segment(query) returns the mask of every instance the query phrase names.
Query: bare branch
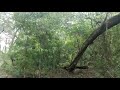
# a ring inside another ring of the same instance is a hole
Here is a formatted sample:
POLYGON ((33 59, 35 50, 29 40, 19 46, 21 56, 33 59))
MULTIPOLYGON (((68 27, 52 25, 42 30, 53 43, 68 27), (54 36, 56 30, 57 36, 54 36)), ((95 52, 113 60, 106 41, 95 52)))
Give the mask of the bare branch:
POLYGON ((0 33, 1 34, 4 30, 4 26, 3 29, 0 33))

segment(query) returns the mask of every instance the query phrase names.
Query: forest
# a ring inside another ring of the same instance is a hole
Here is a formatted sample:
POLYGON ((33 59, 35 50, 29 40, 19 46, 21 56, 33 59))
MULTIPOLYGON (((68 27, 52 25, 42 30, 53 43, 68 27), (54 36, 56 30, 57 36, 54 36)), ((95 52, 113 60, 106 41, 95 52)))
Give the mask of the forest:
POLYGON ((120 34, 120 12, 0 12, 0 78, 120 78, 120 46, 119 48, 120 42, 119 38, 120 34))

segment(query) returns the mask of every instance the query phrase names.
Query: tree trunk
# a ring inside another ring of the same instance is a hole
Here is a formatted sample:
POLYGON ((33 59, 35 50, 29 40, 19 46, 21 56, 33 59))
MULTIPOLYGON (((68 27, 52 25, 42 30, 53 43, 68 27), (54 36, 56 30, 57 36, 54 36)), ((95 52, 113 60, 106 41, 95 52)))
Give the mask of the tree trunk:
POLYGON ((74 69, 75 69, 78 62, 87 48, 91 43, 93 43, 94 40, 100 35, 107 30, 106 29, 106 28, 109 29, 114 26, 120 23, 120 14, 119 14, 115 16, 114 16, 111 18, 103 22, 102 25, 92 32, 90 36, 88 38, 83 44, 81 48, 80 47, 79 51, 71 64, 67 67, 65 67, 66 70, 70 72, 74 71, 74 69))

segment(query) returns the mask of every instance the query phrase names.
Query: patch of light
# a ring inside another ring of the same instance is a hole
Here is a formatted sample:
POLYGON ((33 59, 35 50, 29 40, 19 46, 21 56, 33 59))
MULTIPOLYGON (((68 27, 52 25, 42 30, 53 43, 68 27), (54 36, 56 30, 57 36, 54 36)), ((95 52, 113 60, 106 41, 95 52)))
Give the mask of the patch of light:
POLYGON ((11 40, 11 39, 8 35, 7 33, 1 33, 0 36, 0 50, 3 52, 7 52, 8 51, 11 40))

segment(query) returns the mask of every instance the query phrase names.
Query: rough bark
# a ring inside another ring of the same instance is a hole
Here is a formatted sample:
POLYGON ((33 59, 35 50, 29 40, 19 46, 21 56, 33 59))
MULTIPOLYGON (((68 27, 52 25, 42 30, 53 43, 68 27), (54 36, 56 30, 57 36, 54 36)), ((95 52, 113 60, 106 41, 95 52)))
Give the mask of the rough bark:
POLYGON ((119 14, 117 15, 116 15, 109 19, 105 21, 100 25, 102 26, 100 26, 95 30, 91 33, 87 40, 84 42, 82 46, 79 50, 79 51, 71 64, 67 67, 66 66, 66 70, 70 72, 74 71, 74 69, 75 69, 78 62, 87 48, 91 43, 93 43, 94 40, 100 35, 104 32, 106 31, 106 26, 107 28, 107 30, 120 23, 120 14, 119 14))

